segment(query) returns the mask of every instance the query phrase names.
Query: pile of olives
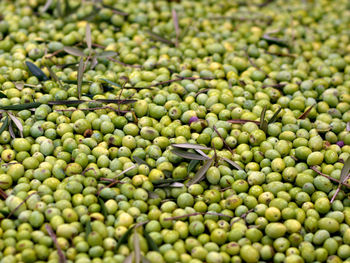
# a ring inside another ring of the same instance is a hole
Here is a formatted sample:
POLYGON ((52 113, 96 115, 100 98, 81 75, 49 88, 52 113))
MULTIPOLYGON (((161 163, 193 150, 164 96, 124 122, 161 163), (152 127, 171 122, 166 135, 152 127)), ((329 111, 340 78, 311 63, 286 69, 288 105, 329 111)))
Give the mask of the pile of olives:
POLYGON ((167 0, 154 1, 138 0, 2 0, 0 7, 0 263, 24 262, 131 263, 147 262, 156 263, 214 263, 267 262, 282 263, 325 262, 329 263, 350 262, 350 3, 346 0, 291 1, 167 0))

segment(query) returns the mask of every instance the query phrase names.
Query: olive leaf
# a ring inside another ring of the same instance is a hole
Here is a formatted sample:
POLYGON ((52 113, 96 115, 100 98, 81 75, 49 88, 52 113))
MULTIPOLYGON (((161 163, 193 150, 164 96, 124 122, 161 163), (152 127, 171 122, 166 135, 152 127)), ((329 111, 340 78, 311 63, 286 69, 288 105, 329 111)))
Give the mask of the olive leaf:
POLYGON ((57 0, 56 4, 56 8, 58 13, 58 16, 61 17, 63 16, 62 5, 61 4, 61 0, 57 0))
POLYGON ((244 124, 248 122, 252 122, 258 125, 260 125, 260 121, 249 120, 245 119, 235 119, 231 120, 226 121, 233 124, 244 124))
POLYGON ((61 87, 63 86, 62 83, 53 70, 48 66, 46 66, 46 67, 49 72, 52 79, 58 83, 61 87))
POLYGON ((8 127, 9 119, 8 121, 8 116, 6 116, 6 117, 0 128, 0 136, 4 130, 8 127))
POLYGON ((143 164, 149 166, 149 164, 148 163, 137 156, 133 156, 132 158, 140 165, 143 164))
POLYGON ((25 63, 29 70, 34 76, 38 78, 38 80, 43 81, 49 80, 49 79, 42 70, 33 63, 28 61, 25 62, 25 63))
POLYGON ((55 234, 53 230, 49 224, 45 224, 45 227, 52 240, 56 247, 58 256, 59 256, 59 263, 66 263, 66 259, 64 253, 63 253, 61 248, 58 242, 55 234))
POLYGON ((133 242, 135 257, 135 263, 140 263, 141 259, 140 242, 138 234, 136 230, 136 228, 134 228, 133 242))
POLYGON ((227 158, 223 157, 221 158, 226 161, 226 162, 230 164, 235 168, 239 170, 243 170, 243 168, 237 163, 227 158))
POLYGON ((20 133, 20 135, 23 139, 23 126, 20 120, 12 114, 13 113, 8 112, 8 115, 11 119, 18 129, 20 133))
MULTIPOLYGON (((97 56, 95 57, 100 58, 104 58, 113 57, 118 55, 118 53, 113 51, 104 51, 95 55, 97 56)), ((105 80, 104 78, 103 80, 105 80)))
POLYGON ((123 104, 129 104, 134 103, 138 100, 132 99, 97 99, 96 101, 104 103, 108 103, 123 104))
POLYGON ((50 7, 53 1, 54 0, 47 0, 44 6, 41 11, 41 13, 45 13, 50 7))
POLYGON ((4 190, 0 188, 0 196, 5 200, 6 200, 8 196, 4 190))
POLYGON ((86 26, 86 33, 85 38, 87 46, 90 52, 91 52, 92 48, 92 42, 91 33, 91 29, 89 23, 87 23, 86 26))
POLYGON ((98 196, 98 200, 101 207, 101 211, 105 218, 106 219, 108 215, 107 209, 103 200, 103 199, 98 196))
POLYGON ((149 246, 150 250, 155 251, 159 251, 159 249, 157 245, 147 231, 144 231, 143 233, 146 240, 149 246))
POLYGON ((315 105, 316 104, 314 104, 310 106, 304 113, 300 115, 297 119, 304 119, 308 117, 306 116, 308 116, 312 109, 315 105))
POLYGON ((343 168, 342 168, 340 177, 339 184, 336 190, 336 191, 332 197, 330 203, 334 203, 333 202, 338 194, 341 188, 341 186, 345 184, 348 179, 350 175, 349 173, 350 171, 350 157, 348 157, 348 158, 345 162, 343 168))
POLYGON ((102 80, 108 83, 113 86, 115 86, 119 88, 123 87, 121 85, 109 80, 104 78, 100 78, 100 80, 102 80))
POLYGON ((149 34, 152 39, 160 42, 174 46, 176 45, 171 41, 156 33, 150 30, 145 31, 149 34))
POLYGON ((189 152, 175 148, 170 150, 172 151, 171 152, 183 158, 193 160, 207 160, 208 158, 201 155, 189 152))
POLYGON ((188 173, 192 172, 193 169, 194 171, 194 169, 200 161, 198 160, 191 160, 188 166, 188 173))
POLYGON ((213 158, 209 158, 198 171, 195 175, 186 185, 188 187, 199 182, 203 180, 206 173, 212 164, 213 162, 213 158))
POLYGON ((174 25, 176 36, 176 40, 175 44, 177 48, 179 44, 179 38, 181 33, 180 32, 179 23, 177 13, 175 9, 172 9, 172 17, 174 25))
POLYGON ((16 137, 14 131, 13 130, 12 123, 10 120, 9 125, 9 132, 12 138, 15 139, 16 137))
POLYGON ((167 178, 168 179, 163 179, 157 180, 152 183, 155 185, 157 185, 157 187, 167 187, 171 185, 172 183, 176 182, 183 181, 183 179, 179 179, 167 178))
POLYGON ((271 118, 268 122, 268 124, 274 123, 277 119, 278 117, 278 115, 282 109, 282 107, 279 107, 271 118))
POLYGON ((350 157, 348 157, 344 164, 344 165, 341 171, 340 180, 341 182, 345 182, 346 177, 347 178, 350 171, 350 157))
POLYGON ((121 236, 121 237, 118 241, 116 246, 115 251, 118 252, 118 250, 123 243, 127 242, 128 238, 133 230, 135 226, 136 225, 132 226, 121 236))
POLYGON ((196 144, 187 143, 184 143, 180 144, 172 144, 170 145, 177 148, 192 149, 207 150, 211 150, 211 148, 208 148, 208 147, 196 144))
POLYGON ((81 90, 83 77, 84 71, 84 64, 83 57, 81 57, 79 64, 77 78, 77 83, 78 97, 80 100, 81 96, 81 90))
POLYGON ((0 106, 0 110, 15 110, 20 111, 22 110, 35 108, 39 107, 42 103, 38 102, 33 102, 31 103, 26 103, 14 105, 2 106, 0 106))
POLYGON ((268 124, 265 118, 265 114, 266 114, 267 107, 265 106, 262 111, 261 113, 260 120, 260 129, 264 131, 266 134, 267 132, 268 124))
POLYGON ((90 101, 82 100, 58 100, 56 101, 48 101, 47 104, 50 105, 77 105, 83 103, 88 102, 90 101))
POLYGON ((86 223, 85 230, 86 238, 87 240, 88 236, 92 231, 91 221, 90 216, 86 223))
MULTIPOLYGON (((1 211, 0 209, 0 214, 1 214, 5 217, 7 217, 8 216, 10 212, 4 209, 2 209, 1 211)), ((1 193, 0 195, 1 197, 1 193)))
POLYGON ((132 252, 124 259, 123 263, 133 263, 134 253, 132 252))
POLYGON ((73 47, 65 46, 63 49, 65 52, 71 55, 79 57, 85 57, 85 56, 84 52, 80 49, 73 47))
POLYGON ((113 13, 123 16, 127 16, 130 15, 126 12, 114 7, 104 4, 102 4, 102 7, 112 10, 113 13))
POLYGON ((284 39, 282 39, 270 36, 269 34, 264 34, 262 37, 262 39, 266 41, 271 44, 275 44, 277 45, 284 46, 288 47, 289 46, 288 42, 284 39))

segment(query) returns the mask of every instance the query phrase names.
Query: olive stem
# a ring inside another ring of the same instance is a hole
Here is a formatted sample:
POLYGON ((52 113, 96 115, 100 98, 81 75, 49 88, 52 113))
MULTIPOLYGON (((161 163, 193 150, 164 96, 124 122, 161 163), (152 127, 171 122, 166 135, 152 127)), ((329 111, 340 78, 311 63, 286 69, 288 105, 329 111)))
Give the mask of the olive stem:
POLYGON ((341 182, 338 180, 325 174, 324 174, 318 170, 313 166, 311 166, 311 169, 320 175, 321 175, 329 179, 330 180, 334 181, 345 186, 350 187, 350 185, 346 183, 342 182, 341 182))

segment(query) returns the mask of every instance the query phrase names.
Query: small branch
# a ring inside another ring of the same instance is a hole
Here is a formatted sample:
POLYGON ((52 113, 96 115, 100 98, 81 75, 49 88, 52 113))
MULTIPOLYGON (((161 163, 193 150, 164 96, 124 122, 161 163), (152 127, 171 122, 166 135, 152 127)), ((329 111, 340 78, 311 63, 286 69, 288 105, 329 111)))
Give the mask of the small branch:
POLYGON ((172 9, 172 15, 175 31, 176 35, 176 39, 175 46, 178 47, 179 43, 180 31, 178 18, 177 13, 175 9, 172 9))
POLYGON ((10 218, 23 204, 32 196, 36 194, 39 194, 39 192, 34 192, 30 194, 21 202, 21 203, 16 206, 14 210, 11 211, 7 217, 8 218, 10 218))
POLYGON ((237 222, 241 219, 245 219, 246 216, 250 213, 254 211, 254 208, 253 208, 249 210, 245 213, 240 216, 240 218, 238 218, 232 221, 230 225, 232 226, 233 224, 237 222))
POLYGON ((347 187, 350 187, 350 185, 344 182, 343 183, 338 180, 323 173, 318 170, 317 170, 315 166, 311 166, 311 169, 320 175, 325 177, 332 181, 337 182, 339 184, 341 184, 347 187))
POLYGON ((233 154, 234 154, 233 150, 232 150, 228 144, 227 144, 225 140, 222 136, 217 129, 215 125, 213 127, 214 130, 217 134, 222 140, 227 149, 233 154))
POLYGON ((127 67, 138 68, 142 68, 142 65, 132 64, 127 64, 123 62, 122 62, 119 60, 109 57, 110 58, 106 58, 109 60, 117 63, 123 66, 127 67))
POLYGON ((59 258, 59 263, 66 263, 66 259, 64 253, 62 251, 61 247, 60 247, 55 234, 53 230, 49 224, 45 224, 45 227, 47 231, 54 243, 56 247, 59 258))
POLYGON ((260 125, 260 121, 249 120, 241 119, 235 119, 231 120, 228 120, 227 122, 235 124, 244 124, 248 122, 252 122, 258 125, 260 125))

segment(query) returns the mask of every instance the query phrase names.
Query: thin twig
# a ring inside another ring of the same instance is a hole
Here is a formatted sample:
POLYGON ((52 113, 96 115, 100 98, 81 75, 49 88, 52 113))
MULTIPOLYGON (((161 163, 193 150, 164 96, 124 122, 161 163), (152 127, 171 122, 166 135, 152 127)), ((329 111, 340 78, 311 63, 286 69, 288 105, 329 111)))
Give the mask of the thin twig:
POLYGON ((22 201, 22 202, 15 207, 16 208, 12 210, 7 217, 8 218, 10 218, 23 204, 32 196, 36 194, 39 194, 39 192, 34 192, 30 194, 22 201))
POLYGON ((48 233, 52 239, 56 247, 59 258, 59 263, 66 263, 66 258, 63 252, 62 251, 61 247, 60 247, 55 234, 53 230, 49 224, 45 224, 45 227, 48 233))
POLYGON ((350 185, 344 182, 341 182, 338 180, 325 174, 318 170, 317 170, 315 166, 311 166, 311 169, 320 175, 325 177, 328 178, 328 179, 338 183, 339 184, 341 184, 347 187, 350 187, 350 185))
POLYGON ((222 140, 227 149, 233 154, 234 154, 233 150, 232 150, 228 144, 227 144, 225 140, 217 129, 215 125, 213 127, 214 130, 217 134, 222 140))

